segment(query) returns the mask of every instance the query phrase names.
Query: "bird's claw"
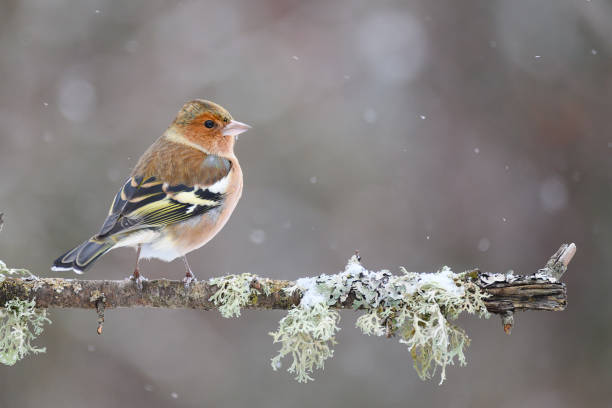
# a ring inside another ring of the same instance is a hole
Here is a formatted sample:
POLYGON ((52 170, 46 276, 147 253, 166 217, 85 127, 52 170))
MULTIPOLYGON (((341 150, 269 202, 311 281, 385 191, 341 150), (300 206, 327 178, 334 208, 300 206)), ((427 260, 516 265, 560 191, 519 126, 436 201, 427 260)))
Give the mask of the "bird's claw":
POLYGON ((183 280, 185 290, 188 290, 189 289, 192 282, 197 282, 197 279, 192 274, 191 276, 187 275, 183 280))
POLYGON ((147 279, 141 276, 137 278, 133 278, 132 276, 132 280, 134 280, 139 291, 142 291, 143 287, 143 282, 147 279))
POLYGON ((137 287, 140 292, 143 288, 143 282, 149 280, 143 276, 139 273, 138 269, 136 269, 129 279, 135 282, 135 283, 137 287))

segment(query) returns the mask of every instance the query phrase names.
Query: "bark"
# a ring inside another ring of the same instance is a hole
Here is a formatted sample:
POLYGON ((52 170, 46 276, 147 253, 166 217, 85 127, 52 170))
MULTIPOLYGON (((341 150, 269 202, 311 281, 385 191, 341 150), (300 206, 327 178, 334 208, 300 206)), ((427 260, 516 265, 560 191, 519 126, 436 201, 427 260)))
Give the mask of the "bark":
MULTIPOLYGON (((141 290, 133 281, 127 280, 116 281, 110 280, 79 280, 52 278, 39 279, 35 278, 23 279, 7 277, 0 284, 0 306, 10 299, 35 300, 38 308, 75 308, 96 309, 101 317, 105 308, 134 307, 185 308, 207 310, 217 308, 209 299, 219 289, 207 281, 193 282, 187 290, 182 281, 160 280, 144 281, 141 290)), ((576 250, 574 244, 564 244, 550 259, 544 268, 529 276, 518 276, 484 273, 474 270, 466 275, 466 279, 472 279, 482 290, 490 295, 485 302, 489 312, 503 315, 509 320, 513 311, 528 310, 561 311, 566 308, 567 298, 565 285, 556 281, 561 277, 576 250)), ((301 294, 298 289, 290 296, 281 289, 295 285, 292 281, 259 278, 259 282, 255 280, 250 284, 256 288, 263 284, 272 289, 269 295, 253 295, 245 308, 252 309, 288 309, 300 302, 301 294)), ((350 295, 346 300, 330 306, 334 308, 351 308, 354 298, 350 295)))
MULTIPOLYGON (((186 290, 182 281, 162 280, 144 281, 142 289, 138 289, 134 282, 127 280, 76 280, 49 278, 33 279, 6 278, 0 285, 0 305, 11 299, 31 300, 35 299, 37 308, 73 308, 96 309, 96 302, 103 301, 105 308, 134 307, 182 308, 209 310, 217 307, 208 299, 216 292, 217 287, 205 281, 192 283, 186 290)), ((565 284, 526 276, 511 282, 499 282, 489 285, 482 283, 479 274, 476 282, 490 297, 485 300, 486 308, 492 313, 502 314, 509 311, 532 310, 561 311, 565 309, 567 301, 565 284)), ((293 281, 261 279, 260 283, 270 285, 272 291, 270 295, 260 294, 244 307, 250 309, 286 309, 299 304, 301 293, 298 289, 290 297, 281 289, 295 285, 293 281)), ((351 308, 355 297, 349 296, 346 301, 330 306, 334 308, 351 308)))

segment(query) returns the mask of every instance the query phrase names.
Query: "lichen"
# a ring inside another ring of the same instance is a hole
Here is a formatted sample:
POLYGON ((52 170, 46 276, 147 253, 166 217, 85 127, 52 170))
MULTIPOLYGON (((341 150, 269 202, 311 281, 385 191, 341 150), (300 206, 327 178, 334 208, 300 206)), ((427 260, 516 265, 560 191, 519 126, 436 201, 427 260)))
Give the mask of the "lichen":
POLYGON ((378 310, 371 310, 366 313, 362 315, 357 319, 356 323, 356 327, 360 328, 363 334, 370 335, 381 336, 385 334, 385 329, 383 325, 384 321, 379 315, 378 310))
POLYGON ((13 299, 5 303, 4 308, 0 309, 0 363, 7 365, 13 365, 19 360, 23 358, 30 353, 36 354, 47 351, 45 347, 39 348, 35 347, 30 343, 43 332, 43 325, 50 322, 44 309, 35 309, 35 300, 28 301, 13 299))
POLYGON ((81 284, 75 281, 69 280, 70 281, 71 281, 73 289, 75 294, 77 294, 82 291, 83 288, 82 288, 81 284))
POLYGON ((275 371, 281 367, 281 361, 285 356, 291 354, 292 362, 287 371, 295 375, 295 379, 299 382, 307 382, 314 379, 308 375, 315 369, 323 369, 325 360, 333 356, 332 346, 336 344, 335 333, 340 329, 337 325, 340 319, 339 312, 331 310, 327 304, 321 302, 309 306, 301 305, 290 309, 287 315, 280 321, 278 331, 270 333, 275 343, 280 342, 282 346, 278 353, 271 361, 272 367, 275 371))
POLYGON ((53 278, 47 278, 43 279, 38 279, 32 287, 36 290, 46 286, 50 286, 58 294, 63 292, 67 288, 73 289, 74 293, 79 293, 82 289, 81 285, 71 279, 53 278))
POLYGON ((96 289, 97 290, 92 291, 92 293, 89 300, 93 303, 97 302, 99 300, 106 301, 106 298, 104 293, 96 289))
POLYGON ((270 289, 266 284, 259 281, 255 275, 248 273, 244 273, 239 275, 230 275, 209 279, 210 284, 218 287, 218 290, 208 299, 218 306, 219 311, 223 317, 227 318, 240 316, 241 312, 241 308, 253 301, 257 294, 262 293, 266 295, 270 295, 270 289))
MULTIPOLYGON (((6 302, 4 306, 0 309, 0 363, 7 365, 13 365, 19 360, 23 358, 30 353, 35 354, 45 352, 45 348, 36 348, 30 344, 36 337, 42 333, 44 323, 51 322, 47 317, 47 311, 44 309, 35 309, 35 299, 30 301, 13 299, 6 302)), ((26 269, 12 268, 8 268, 4 262, 0 260, 0 282, 3 282, 8 276, 25 279, 38 279, 26 269)))
POLYGON ((323 369, 325 360, 333 356, 332 346, 336 344, 335 335, 340 329, 337 325, 340 319, 339 313, 328 306, 335 304, 340 298, 343 302, 349 294, 350 287, 342 284, 342 278, 337 275, 321 275, 314 278, 302 278, 297 280, 295 285, 282 290, 290 296, 299 289, 302 294, 299 305, 290 309, 287 315, 281 320, 277 331, 269 333, 273 338, 275 343, 279 342, 282 344, 278 354, 270 360, 274 371, 281 367, 281 361, 285 356, 291 354, 292 362, 287 371, 295 375, 295 379, 299 382, 307 382, 314 379, 308 374, 317 369, 323 369))
POLYGON ((356 325, 365 335, 398 335, 400 343, 406 344, 413 358, 416 371, 422 379, 429 379, 435 375, 437 368, 441 369, 440 384, 445 380, 447 366, 453 364, 456 356, 461 365, 465 364, 464 348, 469 344, 469 339, 464 331, 448 321, 457 318, 461 312, 489 316, 483 300, 486 297, 475 284, 470 282, 465 275, 455 274, 447 267, 434 274, 411 273, 402 268, 403 275, 395 276, 385 272, 372 272, 364 270, 359 273, 356 296, 356 304, 366 309, 366 313, 357 320, 356 325))
POLYGON ((275 370, 283 355, 292 354, 294 360, 288 371, 296 374, 297 381, 306 381, 312 378, 306 374, 314 368, 322 368, 324 360, 332 356, 333 352, 329 346, 335 344, 333 337, 338 328, 329 322, 340 320, 337 312, 330 310, 329 306, 344 302, 353 295, 353 309, 361 309, 365 312, 356 320, 356 325, 365 335, 386 336, 397 336, 400 342, 407 345, 413 358, 416 371, 423 380, 434 376, 437 369, 441 369, 441 384, 444 380, 447 366, 454 363, 456 357, 460 364, 465 364, 464 348, 469 344, 469 339, 464 331, 449 322, 457 317, 462 312, 488 316, 483 300, 486 296, 471 280, 469 273, 455 274, 447 267, 434 274, 410 273, 402 268, 402 275, 394 275, 386 270, 376 272, 365 270, 354 255, 349 261, 344 271, 334 275, 320 275, 314 278, 303 278, 296 281, 296 285, 285 289, 289 294, 298 289, 302 292, 301 303, 282 320, 278 332, 271 333, 276 341, 282 341, 283 345, 278 355, 271 360, 275 370), (324 338, 312 336, 315 331, 327 334, 324 338))
POLYGON ((8 276, 6 275, 11 275, 18 278, 30 278, 35 277, 29 271, 25 269, 13 268, 8 268, 6 264, 0 259, 0 282, 4 281, 8 276))
POLYGON ((513 271, 509 271, 505 274, 499 273, 480 273, 474 279, 478 279, 483 286, 486 287, 499 283, 512 283, 519 280, 542 281, 550 283, 555 283, 559 281, 556 277, 551 275, 551 273, 557 273, 559 269, 550 271, 552 270, 545 268, 540 270, 536 273, 528 276, 515 275, 513 271))

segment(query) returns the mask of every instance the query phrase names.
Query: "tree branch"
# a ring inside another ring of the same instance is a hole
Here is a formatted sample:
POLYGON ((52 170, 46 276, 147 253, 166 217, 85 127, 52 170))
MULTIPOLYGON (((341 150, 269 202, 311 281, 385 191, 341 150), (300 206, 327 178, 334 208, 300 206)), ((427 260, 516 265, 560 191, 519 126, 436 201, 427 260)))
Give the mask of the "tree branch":
POLYGON ((486 311, 500 315, 505 333, 510 334, 516 310, 537 310, 560 311, 566 308, 566 287, 559 281, 576 250, 575 244, 564 244, 536 274, 528 276, 484 273, 477 270, 456 274, 446 267, 434 274, 405 273, 396 276, 387 271, 369 271, 361 266, 358 254, 352 257, 342 273, 300 279, 295 282, 262 278, 250 274, 234 275, 193 283, 188 289, 181 281, 159 280, 145 281, 140 285, 127 279, 120 281, 58 279, 54 278, 39 279, 24 270, 7 268, 0 260, 0 333, 0 362, 11 365, 29 353, 36 353, 43 350, 31 346, 30 341, 42 332, 42 326, 47 320, 46 309, 52 307, 93 309, 97 312, 98 334, 102 334, 105 308, 130 307, 150 307, 208 309, 217 308, 224 317, 239 316, 241 308, 256 309, 289 309, 286 316, 280 320, 278 329, 270 334, 282 347, 271 361, 273 369, 278 369, 284 356, 294 359, 288 369, 300 383, 312 380, 309 374, 316 368, 322 368, 326 359, 332 357, 340 314, 333 309, 365 308, 354 324, 365 334, 400 338, 399 342, 408 345, 418 374, 423 379, 431 378, 439 366, 441 383, 445 380, 445 368, 457 358, 461 364, 465 363, 464 349, 470 343, 465 331, 448 322, 463 312, 480 316, 489 315, 486 311))
MULTIPOLYGON (((0 284, 0 305, 11 299, 31 300, 35 298, 37 308, 74 308, 97 309, 99 317, 99 330, 101 330, 104 308, 131 307, 186 308, 208 310, 218 307, 209 299, 219 290, 217 286, 206 281, 195 282, 186 290, 182 281, 162 280, 144 281, 140 290, 132 280, 79 280, 52 278, 17 278, 7 277, 0 284)), ((512 312, 522 310, 561 311, 565 309, 567 300, 565 284, 556 282, 565 271, 576 250, 575 244, 564 244, 551 258, 543 269, 533 275, 525 276, 484 273, 474 270, 467 273, 465 278, 471 280, 490 296, 484 301, 489 312, 503 315, 507 321, 512 312)), ((244 307, 250 309, 288 309, 299 304, 302 293, 297 289, 290 294, 282 289, 296 285, 291 281, 254 278, 250 285, 254 288, 267 287, 270 294, 254 295, 244 307)), ((351 294, 343 301, 330 306, 338 309, 351 308, 355 297, 351 294)))

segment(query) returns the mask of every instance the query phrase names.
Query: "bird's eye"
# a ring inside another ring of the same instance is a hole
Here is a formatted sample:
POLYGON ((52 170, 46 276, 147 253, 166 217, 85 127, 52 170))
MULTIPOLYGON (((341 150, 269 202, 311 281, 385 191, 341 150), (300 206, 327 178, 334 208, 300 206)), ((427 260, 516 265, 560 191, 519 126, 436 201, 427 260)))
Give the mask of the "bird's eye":
POLYGON ((214 127, 215 125, 214 121, 212 120, 207 120, 204 122, 204 126, 209 129, 214 127))

